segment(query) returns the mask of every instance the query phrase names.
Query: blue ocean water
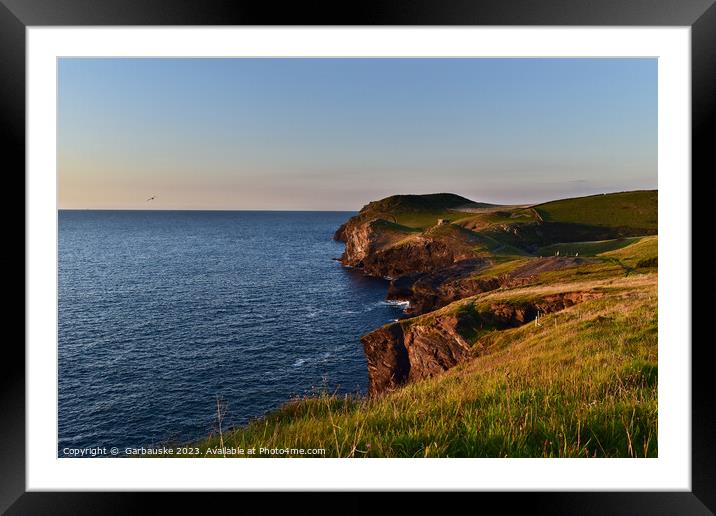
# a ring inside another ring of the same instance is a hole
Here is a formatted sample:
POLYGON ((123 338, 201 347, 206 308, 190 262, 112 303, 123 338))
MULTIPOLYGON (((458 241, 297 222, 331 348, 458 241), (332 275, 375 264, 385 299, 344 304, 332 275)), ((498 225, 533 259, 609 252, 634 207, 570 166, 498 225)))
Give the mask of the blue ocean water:
POLYGON ((333 232, 353 213, 342 212, 59 211, 59 456, 65 447, 130 447, 189 441, 206 436, 216 425, 217 396, 225 407, 224 428, 244 423, 277 407, 286 400, 322 388, 332 391, 365 393, 367 386, 367 367, 359 336, 401 316, 401 308, 385 303, 386 281, 366 277, 332 259, 340 255, 344 245, 332 240, 333 232))

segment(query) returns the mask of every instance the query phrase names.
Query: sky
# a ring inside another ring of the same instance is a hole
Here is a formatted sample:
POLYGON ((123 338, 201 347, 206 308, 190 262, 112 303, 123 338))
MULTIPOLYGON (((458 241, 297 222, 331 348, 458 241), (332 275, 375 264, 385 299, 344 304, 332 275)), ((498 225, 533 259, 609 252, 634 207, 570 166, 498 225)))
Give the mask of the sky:
POLYGON ((483 203, 520 204, 608 192, 657 188, 657 59, 406 59, 384 58, 338 59, 265 59, 63 58, 58 63, 58 203, 60 209, 357 210, 370 201, 394 194, 452 192, 483 203))

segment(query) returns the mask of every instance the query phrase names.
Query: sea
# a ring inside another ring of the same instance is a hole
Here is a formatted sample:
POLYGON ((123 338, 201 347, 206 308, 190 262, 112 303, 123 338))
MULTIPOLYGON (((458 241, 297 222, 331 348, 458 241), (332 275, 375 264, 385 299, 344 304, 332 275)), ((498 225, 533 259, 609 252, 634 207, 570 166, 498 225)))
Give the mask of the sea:
POLYGON ((367 389, 367 367, 359 336, 402 316, 403 306, 385 301, 387 281, 369 277, 336 261, 344 245, 331 239, 336 229, 355 213, 347 212, 197 211, 119 211, 59 210, 58 215, 59 242, 58 257, 58 456, 75 456, 77 449, 150 447, 194 442, 216 430, 220 419, 223 428, 242 425, 277 408, 290 399, 323 392, 363 395, 367 389))

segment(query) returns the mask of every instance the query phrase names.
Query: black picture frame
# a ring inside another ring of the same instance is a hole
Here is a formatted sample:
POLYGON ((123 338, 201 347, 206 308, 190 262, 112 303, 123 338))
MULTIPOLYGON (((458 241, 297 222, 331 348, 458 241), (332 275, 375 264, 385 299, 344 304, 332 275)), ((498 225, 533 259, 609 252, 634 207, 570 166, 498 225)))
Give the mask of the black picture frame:
MULTIPOLYGON (((713 0, 583 0, 532 1, 528 0, 454 1, 436 0, 341 3, 287 3, 279 8, 268 2, 245 2, 169 0, 136 1, 118 0, 0 0, 0 132, 5 146, 6 175, 20 176, 15 172, 25 168, 25 29, 29 26, 188 25, 454 25, 691 26, 692 43, 692 178, 713 168, 712 142, 707 136, 713 133, 716 110, 716 7, 713 0)), ((523 506, 533 514, 712 514, 716 509, 716 428, 708 340, 692 346, 692 492, 487 493, 479 495, 510 507, 523 506)), ((12 514, 129 514, 146 510, 149 494, 25 492, 25 355, 18 339, 5 338, 5 358, 1 361, 0 434, 0 510, 12 514)), ((375 505, 370 496, 351 495, 350 500, 341 502, 340 512, 365 512, 375 505)), ((403 504, 403 511, 423 503, 418 495, 403 504)), ((175 493, 171 495, 183 503, 184 495, 175 493)), ((324 502, 310 505, 319 512, 324 502)), ((244 493, 242 504, 248 503, 244 493)))

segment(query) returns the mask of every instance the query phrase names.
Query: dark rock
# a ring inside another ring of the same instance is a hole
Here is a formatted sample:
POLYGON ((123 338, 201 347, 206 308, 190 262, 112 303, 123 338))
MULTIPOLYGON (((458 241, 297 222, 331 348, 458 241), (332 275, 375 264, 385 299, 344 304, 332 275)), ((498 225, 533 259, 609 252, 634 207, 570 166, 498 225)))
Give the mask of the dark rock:
POLYGON ((369 383, 369 396, 376 396, 396 389, 406 383, 438 375, 471 357, 474 345, 480 350, 481 344, 469 341, 466 336, 479 336, 482 332, 517 327, 535 320, 538 313, 544 315, 562 310, 575 304, 601 297, 605 293, 597 291, 552 294, 535 300, 517 303, 495 302, 480 313, 468 309, 448 314, 424 316, 387 325, 362 337, 361 341, 368 361, 369 383))
POLYGON ((406 383, 410 373, 410 363, 404 343, 404 338, 402 328, 400 324, 395 323, 381 328, 370 333, 361 338, 362 343, 368 364, 369 386, 369 395, 374 395, 392 390, 406 383))

